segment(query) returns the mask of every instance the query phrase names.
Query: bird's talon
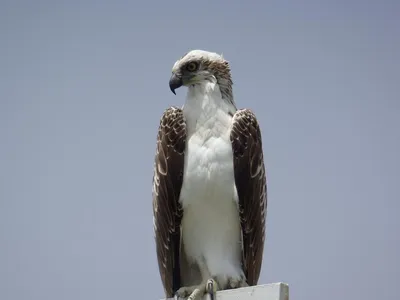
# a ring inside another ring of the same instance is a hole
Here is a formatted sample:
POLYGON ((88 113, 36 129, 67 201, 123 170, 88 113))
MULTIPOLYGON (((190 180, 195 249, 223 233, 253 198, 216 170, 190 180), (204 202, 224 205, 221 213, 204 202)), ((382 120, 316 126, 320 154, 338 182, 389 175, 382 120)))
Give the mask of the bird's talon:
POLYGON ((201 292, 200 289, 196 288, 190 295, 187 300, 201 300, 201 294, 200 296, 201 292))
POLYGON ((207 281, 206 288, 206 289, 208 293, 210 296, 211 300, 215 300, 216 296, 216 291, 218 290, 218 286, 215 280, 214 279, 210 279, 207 281))
POLYGON ((207 285, 207 290, 210 294, 211 293, 213 292, 214 285, 212 280, 208 280, 207 285))

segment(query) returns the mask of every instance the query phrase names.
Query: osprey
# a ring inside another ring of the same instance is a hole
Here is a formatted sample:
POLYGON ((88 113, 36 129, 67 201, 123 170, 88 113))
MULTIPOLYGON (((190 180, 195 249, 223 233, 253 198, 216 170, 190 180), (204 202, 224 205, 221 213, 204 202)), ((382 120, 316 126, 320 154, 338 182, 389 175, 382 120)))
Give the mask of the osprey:
POLYGON ((172 92, 183 85, 189 88, 183 108, 169 107, 162 115, 158 130, 153 181, 153 217, 157 256, 160 274, 166 297, 201 299, 205 293, 209 293, 213 299, 215 291, 257 285, 262 262, 265 236, 265 223, 267 202, 266 179, 260 128, 254 113, 248 109, 237 109, 234 101, 229 63, 221 55, 203 50, 192 50, 179 59, 173 67, 169 85, 172 92))

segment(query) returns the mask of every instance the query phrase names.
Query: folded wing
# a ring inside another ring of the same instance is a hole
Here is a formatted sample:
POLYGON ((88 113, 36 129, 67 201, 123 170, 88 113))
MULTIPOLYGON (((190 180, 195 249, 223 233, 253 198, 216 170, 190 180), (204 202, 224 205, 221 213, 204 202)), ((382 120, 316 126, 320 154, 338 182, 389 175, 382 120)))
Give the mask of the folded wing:
POLYGON ((230 138, 231 138, 234 160, 234 175, 239 201, 239 210, 243 241, 242 239, 243 256, 242 259, 244 271, 247 279, 247 283, 251 286, 257 284, 261 269, 263 254, 265 235, 265 222, 267 203, 267 188, 261 136, 260 129, 255 115, 248 109, 237 110, 233 118, 233 126, 230 138))
POLYGON ((179 198, 183 179, 184 159, 184 155, 186 139, 186 126, 183 114, 181 108, 171 107, 166 110, 161 118, 157 138, 157 144, 154 167, 153 184, 153 215, 157 257, 161 279, 163 284, 166 297, 172 297, 176 291, 180 287, 181 277, 179 264, 180 248, 180 228, 182 216, 182 208, 179 202, 179 198))

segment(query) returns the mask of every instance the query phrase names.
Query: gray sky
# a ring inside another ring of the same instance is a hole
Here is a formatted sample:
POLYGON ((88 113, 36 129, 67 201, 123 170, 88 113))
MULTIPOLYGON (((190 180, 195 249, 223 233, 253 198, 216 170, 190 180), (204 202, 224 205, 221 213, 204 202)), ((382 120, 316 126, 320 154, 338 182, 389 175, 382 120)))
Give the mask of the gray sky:
POLYGON ((17 300, 160 299, 163 295, 156 259, 152 228, 151 183, 156 134, 160 115, 169 105, 182 105, 187 91, 182 87, 175 96, 169 91, 168 82, 173 64, 186 51, 197 48, 222 53, 231 63, 237 106, 252 108, 261 122, 268 177, 268 204, 266 249, 259 283, 289 282, 292 299, 324 300, 343 299, 395 299, 400 278, 399 201, 400 105, 400 1, 256 1, 247 4, 243 1, 212 1, 191 3, 187 1, 108 1, 3 1, 0 8, 0 299, 17 300))

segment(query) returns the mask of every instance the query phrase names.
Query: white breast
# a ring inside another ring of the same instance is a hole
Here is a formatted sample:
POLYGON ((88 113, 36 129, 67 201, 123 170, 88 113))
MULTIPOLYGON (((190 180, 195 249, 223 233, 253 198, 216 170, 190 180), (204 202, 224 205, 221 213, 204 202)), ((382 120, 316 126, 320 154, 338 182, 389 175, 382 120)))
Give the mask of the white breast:
POLYGON ((225 197, 229 196, 233 197, 234 186, 233 173, 233 161, 231 144, 229 138, 228 128, 221 126, 220 121, 214 120, 210 120, 208 126, 199 127, 197 132, 192 134, 187 141, 185 160, 185 167, 184 180, 182 190, 182 204, 184 207, 188 205, 193 204, 192 201, 196 201, 193 196, 197 195, 202 198, 202 201, 210 201, 209 197, 215 197, 222 192, 225 197))
POLYGON ((180 200, 182 204, 184 212, 182 223, 182 236, 186 254, 189 260, 198 263, 203 276, 216 276, 235 277, 239 278, 242 273, 240 266, 240 227, 238 211, 236 189, 234 180, 232 148, 229 135, 231 127, 232 117, 228 113, 224 103, 219 98, 215 99, 212 93, 208 95, 202 94, 200 99, 196 99, 192 102, 187 101, 184 108, 188 131, 188 136, 186 148, 184 177, 180 200))

